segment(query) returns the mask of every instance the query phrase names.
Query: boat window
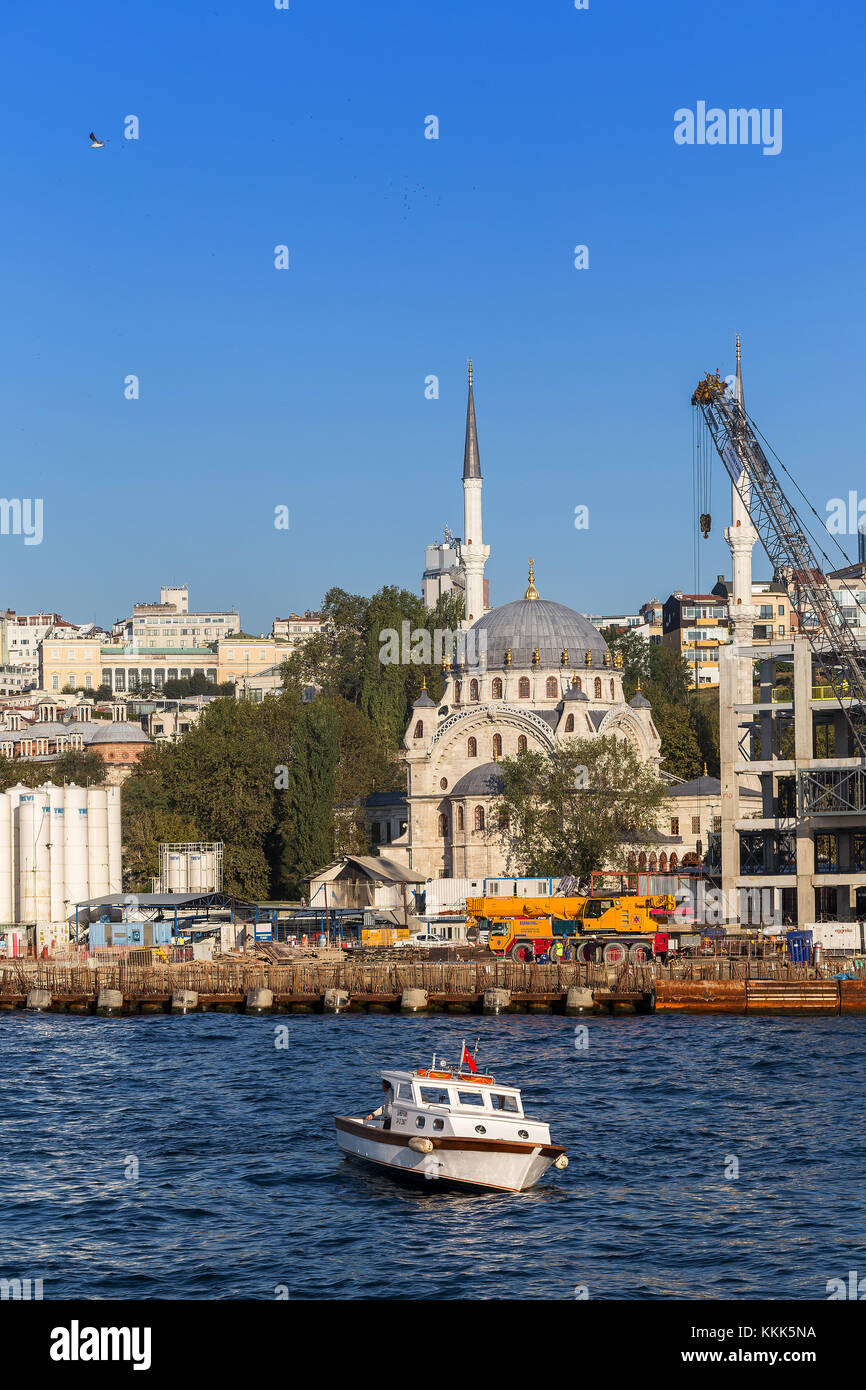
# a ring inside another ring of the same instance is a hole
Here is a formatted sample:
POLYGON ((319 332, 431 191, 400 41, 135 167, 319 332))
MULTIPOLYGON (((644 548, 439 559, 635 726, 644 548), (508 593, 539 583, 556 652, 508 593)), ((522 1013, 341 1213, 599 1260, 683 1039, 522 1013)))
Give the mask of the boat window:
POLYGON ((459 1105, 468 1106, 478 1106, 483 1107, 484 1103, 484 1098, 482 1093, 473 1091, 457 1091, 459 1105))
POLYGON ((416 1117, 416 1127, 420 1128, 424 1128, 426 1121, 425 1116, 421 1115, 416 1117))
POLYGON ((433 1126, 434 1130, 442 1130, 444 1127, 444 1119, 438 1118, 433 1120, 433 1126))
POLYGON ((515 1097, 511 1095, 499 1093, 490 1093, 491 1104, 494 1110, 500 1110, 512 1113, 519 1113, 519 1109, 517 1101, 515 1097))
POLYGON ((449 1093, 446 1087, 421 1086, 420 1089, 421 1099, 424 1104, 433 1105, 449 1105, 449 1093))
POLYGON ((397 1090, 397 1099, 411 1102, 413 1098, 411 1084, 404 1082, 399 1082, 397 1090))

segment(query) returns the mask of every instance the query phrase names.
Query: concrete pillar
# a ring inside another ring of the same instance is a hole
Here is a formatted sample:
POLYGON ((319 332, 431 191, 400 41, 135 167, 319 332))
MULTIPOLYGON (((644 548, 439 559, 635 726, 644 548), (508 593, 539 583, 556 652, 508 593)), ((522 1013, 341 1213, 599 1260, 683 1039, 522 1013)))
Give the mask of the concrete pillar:
POLYGON ((726 917, 735 898, 736 884, 740 866, 739 836, 734 827, 738 814, 738 795, 739 781, 733 769, 740 756, 738 746, 738 717, 733 709, 737 694, 737 662, 731 646, 722 646, 719 651, 720 685, 720 763, 722 832, 721 837, 722 881, 726 917))
POLYGON ((267 988, 258 987, 247 989, 245 1012, 252 1014, 267 1012, 273 1008, 273 992, 267 988))
POLYGON ((30 1010, 41 1011, 47 1011, 51 1009, 52 1001, 52 997, 50 991, 42 989, 31 989, 28 993, 26 1003, 26 1008, 30 1010))
POLYGON ((574 985, 569 988, 566 998, 566 1014, 578 1014, 592 1011, 594 1005, 593 1001, 592 990, 586 987, 574 985))
POLYGON ((324 998, 324 1012, 328 1013, 337 1014, 343 1012, 349 1007, 350 1000, 350 996, 347 990, 335 988, 330 988, 325 991, 324 998))
MULTIPOLYGON (((796 773, 806 769, 813 760, 813 722, 811 705, 812 687, 812 653, 807 638, 798 635, 794 640, 794 736, 796 773)), ((815 920, 814 861, 814 833, 810 819, 800 814, 798 786, 798 813, 796 835, 796 859, 797 921, 800 928, 815 920)))
POLYGON ((178 989, 173 992, 171 1002, 171 1012, 177 1014, 184 1014, 190 1011, 195 1011, 198 1007, 198 993, 192 990, 178 989))
POLYGON ((406 987, 402 992, 400 1008, 401 1012, 414 1013, 426 1011, 428 1003, 428 992, 424 989, 406 987))
POLYGON ((511 993, 508 989, 500 988, 490 988, 485 991, 483 997, 483 1013, 496 1015, 509 1010, 511 1000, 511 993))
POLYGON ((108 1015, 121 1012, 123 1008, 123 993, 119 990, 103 988, 99 990, 97 1002, 97 1014, 108 1015))

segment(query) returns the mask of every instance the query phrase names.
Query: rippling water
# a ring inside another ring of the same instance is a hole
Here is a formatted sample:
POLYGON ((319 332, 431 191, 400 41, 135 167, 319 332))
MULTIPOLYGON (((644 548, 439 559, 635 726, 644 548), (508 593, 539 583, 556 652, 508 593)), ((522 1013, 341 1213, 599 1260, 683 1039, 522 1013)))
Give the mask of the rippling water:
POLYGON ((45 1298, 273 1298, 280 1285, 294 1298, 572 1298, 581 1285, 591 1298, 826 1298, 826 1280, 866 1269, 863 1020, 653 1017, 589 1018, 587 1050, 575 1049, 575 1022, 562 1017, 437 1018, 202 1015, 112 1019, 0 1014, 0 1045, 4 1074, 0 1143, 4 1181, 1 1277, 43 1278, 45 1298), (523 1196, 450 1194, 429 1185, 416 1191, 344 1163, 336 1147, 331 1115, 379 1103, 379 1067, 428 1063, 434 1049, 456 1061, 461 1039, 481 1034, 483 1064, 524 1090, 526 1109, 549 1120, 554 1140, 569 1145, 570 1167, 523 1196), (739 1180, 724 1178, 729 1155, 739 1161, 739 1180), (288 1028, 288 1048, 275 1047, 278 1027, 288 1028))

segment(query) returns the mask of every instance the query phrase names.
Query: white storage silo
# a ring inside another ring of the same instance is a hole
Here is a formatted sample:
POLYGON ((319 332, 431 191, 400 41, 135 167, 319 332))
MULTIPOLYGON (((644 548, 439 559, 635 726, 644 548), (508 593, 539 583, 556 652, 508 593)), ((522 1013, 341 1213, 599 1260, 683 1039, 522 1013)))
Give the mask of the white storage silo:
POLYGON ((206 886, 203 881, 203 857, 201 853, 196 851, 190 851, 187 856, 188 864, 188 892, 197 894, 205 890, 206 886))
POLYGON ((17 824, 17 808, 20 802, 21 796, 33 791, 20 782, 7 791, 6 795, 9 799, 10 805, 11 866, 13 889, 13 921, 21 922, 20 902, 18 893, 20 858, 20 847, 17 824))
POLYGON ((13 874, 14 852, 12 817, 12 805, 7 792, 0 794, 0 924, 11 924, 15 922, 15 886, 13 874))
POLYGON ((65 789, 64 821, 65 825, 65 897, 69 905, 69 911, 73 914, 77 904, 89 899, 88 831, 87 790, 70 783, 65 789))
POLYGON ((167 891, 171 893, 185 893, 187 889, 186 861, 184 856, 178 853, 169 853, 168 858, 168 880, 167 891))
POLYGON ((17 809, 19 851, 18 872, 19 915, 22 922, 50 921, 51 902, 50 891, 50 855, 49 844, 50 822, 50 803, 47 795, 41 789, 21 795, 17 809))
POLYGON ((122 839, 121 816, 121 793, 119 787, 106 787, 108 827, 108 886, 105 893, 118 893, 122 891, 122 839))
POLYGON ((51 918, 52 922, 60 922, 66 920, 68 916, 65 888, 65 788, 47 784, 51 810, 50 839, 50 878, 51 918))
POLYGON ((109 891, 109 834, 107 790, 101 787, 92 786, 87 789, 88 876, 89 880, 88 897, 93 898, 107 895, 109 891))

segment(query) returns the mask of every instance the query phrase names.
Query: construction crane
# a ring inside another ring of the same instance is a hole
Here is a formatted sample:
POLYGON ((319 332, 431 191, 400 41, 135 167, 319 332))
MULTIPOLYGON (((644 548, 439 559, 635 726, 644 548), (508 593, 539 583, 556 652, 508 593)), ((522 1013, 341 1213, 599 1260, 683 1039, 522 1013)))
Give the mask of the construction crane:
POLYGON ((792 605, 814 652, 824 668, 860 755, 866 758, 866 731, 854 718, 846 699, 866 708, 866 675, 863 668, 864 651, 833 592, 825 582, 822 568, 808 538, 806 528, 786 495, 760 444, 744 406, 717 373, 701 379, 692 397, 692 404, 701 412, 719 455, 748 512, 776 573, 789 573, 793 581, 792 605))

